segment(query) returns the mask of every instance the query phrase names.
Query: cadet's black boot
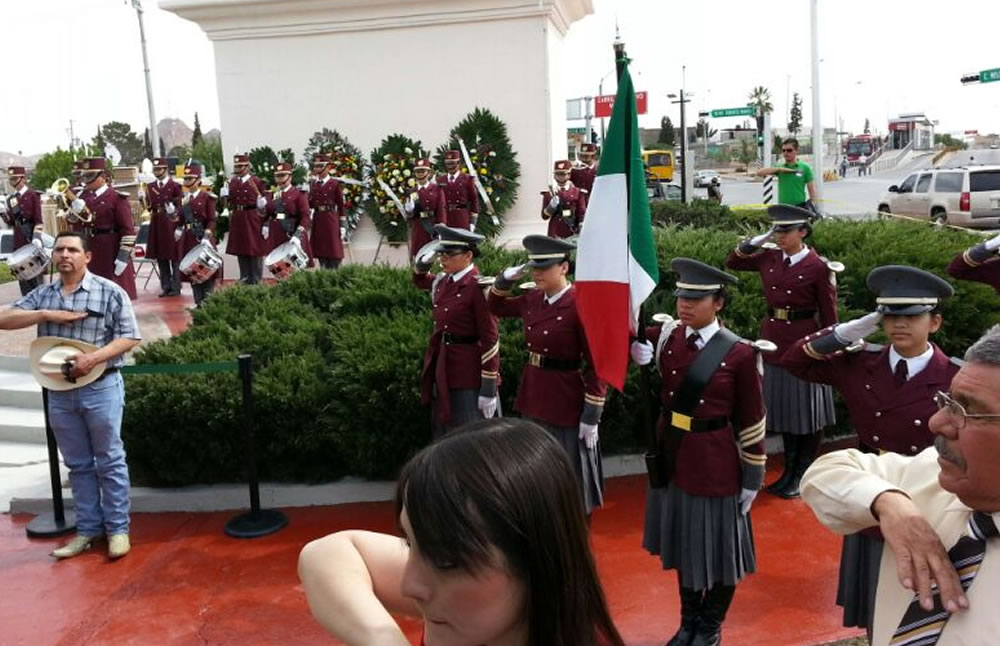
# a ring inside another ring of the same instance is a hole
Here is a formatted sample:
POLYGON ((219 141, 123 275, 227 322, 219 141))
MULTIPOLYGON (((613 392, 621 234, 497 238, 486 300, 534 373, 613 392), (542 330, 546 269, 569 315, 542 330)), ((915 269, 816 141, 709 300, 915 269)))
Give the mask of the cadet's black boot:
POLYGON ((702 607, 703 592, 694 590, 680 585, 681 615, 681 624, 677 633, 664 646, 690 646, 697 628, 702 607))
POLYGON ((721 646, 721 631, 724 620, 735 593, 735 586, 728 586, 717 584, 705 593, 700 618, 695 634, 694 639, 690 642, 690 646, 721 646))
POLYGON ((798 452, 793 476, 777 494, 782 497, 788 499, 798 498, 800 494, 799 487, 801 478, 816 457, 823 437, 823 430, 808 435, 798 436, 798 452))
POLYGON ((767 492, 777 495, 788 483, 791 479, 795 470, 798 458, 799 436, 787 433, 783 433, 784 470, 780 478, 766 488, 767 492))

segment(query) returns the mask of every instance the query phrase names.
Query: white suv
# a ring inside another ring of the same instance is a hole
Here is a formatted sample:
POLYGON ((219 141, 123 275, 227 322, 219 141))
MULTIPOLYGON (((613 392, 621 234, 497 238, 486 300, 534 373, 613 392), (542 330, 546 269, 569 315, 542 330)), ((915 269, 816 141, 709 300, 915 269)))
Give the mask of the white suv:
POLYGON ((879 201, 879 211, 923 219, 929 219, 940 224, 949 224, 977 228, 1000 228, 1000 166, 985 166, 933 169, 914 172, 898 185, 892 185, 879 201))

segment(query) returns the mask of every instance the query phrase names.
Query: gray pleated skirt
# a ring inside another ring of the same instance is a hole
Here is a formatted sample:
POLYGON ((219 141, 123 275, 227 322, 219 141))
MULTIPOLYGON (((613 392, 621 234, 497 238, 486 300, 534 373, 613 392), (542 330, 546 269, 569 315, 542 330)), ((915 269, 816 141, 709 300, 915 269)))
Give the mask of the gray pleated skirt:
POLYGON ((777 364, 764 363, 763 392, 767 413, 766 431, 806 436, 828 426, 836 422, 833 401, 833 391, 829 385, 812 383, 799 379, 777 364))
POLYGON ((439 395, 435 386, 433 393, 431 409, 432 419, 432 438, 436 439, 453 429, 470 422, 482 419, 482 415, 478 407, 479 390, 473 389, 449 389, 451 421, 446 425, 442 425, 439 419, 438 400, 439 395))
POLYGON ((586 514, 591 514, 594 508, 603 506, 604 480, 599 441, 594 449, 587 449, 583 440, 579 439, 579 427, 556 427, 534 418, 526 418, 549 431, 566 452, 576 474, 581 488, 582 498, 586 514))
POLYGON ((709 589, 717 584, 733 585, 756 569, 755 549, 750 518, 739 512, 738 496, 714 497, 692 496, 670 482, 666 489, 648 489, 642 546, 653 555, 660 557, 664 569, 676 569, 682 586, 696 590, 709 589))
POLYGON ((884 543, 881 539, 861 534, 853 534, 844 537, 840 562, 839 579, 836 603, 843 607, 843 625, 847 627, 858 627, 871 629, 874 619, 876 594, 884 543))

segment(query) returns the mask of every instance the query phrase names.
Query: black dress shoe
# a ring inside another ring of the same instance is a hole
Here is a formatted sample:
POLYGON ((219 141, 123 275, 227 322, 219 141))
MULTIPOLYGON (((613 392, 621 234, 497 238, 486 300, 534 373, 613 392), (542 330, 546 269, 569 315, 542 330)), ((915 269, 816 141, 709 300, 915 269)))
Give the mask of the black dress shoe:
POLYGON ((158 298, 162 298, 170 295, 169 291, 167 290, 163 290, 158 294, 158 298))
POLYGON ((698 621, 696 617, 692 619, 683 619, 680 627, 678 631, 664 646, 690 646, 694 638, 698 628, 698 621))

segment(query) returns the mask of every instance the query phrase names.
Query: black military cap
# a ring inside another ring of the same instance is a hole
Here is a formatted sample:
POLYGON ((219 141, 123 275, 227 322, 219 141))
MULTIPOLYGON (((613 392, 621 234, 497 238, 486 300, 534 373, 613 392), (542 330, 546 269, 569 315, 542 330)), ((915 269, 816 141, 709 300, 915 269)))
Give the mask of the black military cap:
POLYGON ((767 212, 772 221, 776 231, 788 231, 797 229, 809 223, 814 218, 814 213, 808 210, 795 206, 783 204, 768 205, 767 212))
POLYGON ((701 262, 687 258, 675 258, 670 263, 673 271, 679 275, 674 293, 675 297, 698 299, 715 293, 729 284, 734 284, 739 281, 735 276, 701 262))
POLYGON ((936 275, 914 267, 899 265, 888 265, 873 269, 867 277, 866 282, 868 289, 877 295, 878 311, 890 315, 914 315, 930 311, 937 307, 941 299, 954 295, 954 290, 950 284, 936 275))
POLYGON ((471 251, 476 249, 479 243, 485 240, 484 236, 469 231, 465 229, 452 228, 442 224, 436 224, 433 229, 435 235, 439 242, 435 250, 440 253, 445 253, 456 250, 467 251, 471 251))
POLYGON ((530 267, 545 268, 569 260, 570 254, 575 247, 574 243, 568 240, 534 234, 523 237, 522 244, 529 253, 529 261, 526 265, 530 267))

